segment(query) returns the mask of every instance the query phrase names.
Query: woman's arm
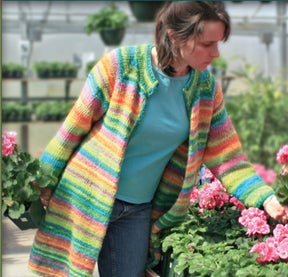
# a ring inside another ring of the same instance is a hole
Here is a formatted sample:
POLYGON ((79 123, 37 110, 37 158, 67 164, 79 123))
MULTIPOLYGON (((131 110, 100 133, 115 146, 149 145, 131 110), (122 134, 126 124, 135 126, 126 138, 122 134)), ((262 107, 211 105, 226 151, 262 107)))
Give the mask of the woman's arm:
POLYGON ((225 188, 242 202, 247 206, 261 207, 264 201, 270 196, 275 194, 272 188, 266 185, 259 175, 257 175, 252 164, 248 162, 247 157, 243 154, 241 144, 237 134, 225 108, 223 96, 220 86, 216 85, 212 118, 209 133, 208 139, 204 155, 204 163, 222 183, 225 188))

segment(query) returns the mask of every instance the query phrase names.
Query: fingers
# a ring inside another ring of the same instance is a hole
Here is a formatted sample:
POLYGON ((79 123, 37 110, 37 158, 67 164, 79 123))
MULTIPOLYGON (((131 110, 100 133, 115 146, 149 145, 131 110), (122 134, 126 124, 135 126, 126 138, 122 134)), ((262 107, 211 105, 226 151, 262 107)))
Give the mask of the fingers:
POLYGON ((283 206, 284 208, 284 214, 282 220, 283 223, 286 224, 287 224, 288 220, 288 206, 283 206))
POLYGON ((43 188, 39 187, 39 186, 36 180, 32 180, 32 182, 35 188, 37 188, 40 192, 40 199, 42 203, 42 204, 44 207, 48 207, 49 201, 52 196, 52 192, 53 193, 51 189, 49 188, 45 188, 45 187, 43 188))
POLYGON ((44 207, 48 207, 49 201, 50 200, 45 199, 42 197, 40 197, 41 202, 44 207))
POLYGON ((52 196, 52 190, 48 188, 41 188, 40 193, 40 199, 43 205, 43 206, 47 207, 52 196))
POLYGON ((34 186, 36 189, 40 189, 40 188, 36 180, 33 179, 32 182, 34 186))
POLYGON ((270 197, 263 203, 264 208, 269 215, 273 218, 279 221, 284 224, 288 223, 287 222, 288 212, 288 207, 286 206, 282 206, 277 199, 275 195, 274 195, 270 197))

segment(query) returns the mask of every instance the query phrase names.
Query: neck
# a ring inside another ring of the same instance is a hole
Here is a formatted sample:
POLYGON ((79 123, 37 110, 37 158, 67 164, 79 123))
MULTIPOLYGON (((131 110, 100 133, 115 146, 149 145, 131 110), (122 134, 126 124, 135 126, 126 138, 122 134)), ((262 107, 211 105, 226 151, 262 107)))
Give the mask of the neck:
POLYGON ((183 76, 187 74, 189 72, 190 68, 188 66, 182 67, 180 68, 179 66, 178 68, 173 66, 173 67, 175 71, 174 76, 183 76))
MULTIPOLYGON (((182 76, 186 75, 189 71, 190 70, 189 66, 181 66, 181 65, 174 62, 171 66, 174 68, 175 72, 173 75, 176 76, 182 76)), ((155 66, 159 69, 160 69, 158 65, 158 59, 156 47, 152 47, 151 52, 151 60, 154 66, 155 66)))

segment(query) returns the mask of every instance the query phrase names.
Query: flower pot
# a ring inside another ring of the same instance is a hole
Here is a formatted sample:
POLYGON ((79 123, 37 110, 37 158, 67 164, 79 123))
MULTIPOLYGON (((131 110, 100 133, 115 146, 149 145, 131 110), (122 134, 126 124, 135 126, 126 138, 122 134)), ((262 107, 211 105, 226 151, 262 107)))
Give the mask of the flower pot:
POLYGON ((115 46, 120 44, 124 37, 126 28, 125 30, 124 26, 123 28, 105 28, 100 31, 100 36, 104 43, 108 46, 115 46))
POLYGON ((216 67, 212 66, 211 71, 213 75, 217 78, 219 78, 226 75, 226 70, 223 69, 219 67, 216 67))
POLYGON ((185 271, 180 273, 175 273, 174 270, 175 266, 177 266, 178 262, 175 260, 171 258, 172 250, 171 252, 171 249, 164 253, 162 253, 162 256, 160 264, 160 269, 159 271, 161 272, 160 276, 171 277, 185 277, 192 276, 191 274, 190 276, 187 270, 183 270, 185 271))
POLYGON ((8 215, 8 211, 6 210, 4 214, 4 216, 8 217, 20 230, 35 229, 39 227, 45 214, 45 210, 40 200, 40 198, 38 201, 32 202, 28 209, 17 219, 12 218, 8 215))
POLYGON ((154 21, 155 18, 157 13, 162 6, 165 2, 161 1, 129 1, 129 3, 132 13, 137 20, 137 21, 141 22, 145 22, 154 21))
POLYGON ((51 74, 50 70, 43 69, 38 71, 37 72, 37 77, 40 78, 51 78, 51 74))
POLYGON ((24 75, 22 71, 18 70, 13 70, 15 71, 8 71, 2 72, 2 78, 23 78, 24 75))

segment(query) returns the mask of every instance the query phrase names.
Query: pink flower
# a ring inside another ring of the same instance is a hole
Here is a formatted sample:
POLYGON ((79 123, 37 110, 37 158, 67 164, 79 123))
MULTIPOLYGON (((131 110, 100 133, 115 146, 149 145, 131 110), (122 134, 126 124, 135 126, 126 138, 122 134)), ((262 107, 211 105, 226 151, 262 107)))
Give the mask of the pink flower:
POLYGON ((288 238, 288 225, 286 224, 285 226, 281 224, 277 224, 274 230, 273 229, 273 234, 276 239, 280 242, 285 239, 288 238))
POLYGON ((288 259, 288 238, 286 238, 280 242, 276 251, 280 258, 284 260, 288 259))
POLYGON ((277 249, 279 245, 279 244, 278 240, 274 237, 269 237, 271 238, 267 238, 265 243, 269 246, 267 247, 273 248, 271 249, 275 249, 274 255, 274 259, 272 260, 276 261, 279 257, 276 250, 277 250, 277 249))
POLYGON ((205 180, 206 179, 210 179, 212 182, 215 178, 215 177, 213 173, 207 168, 205 171, 204 175, 201 177, 205 180))
POLYGON ((189 245, 189 248, 191 252, 194 252, 195 251, 191 245, 189 245))
POLYGON ((254 252, 256 252, 263 256, 261 257, 256 259, 256 261, 260 263, 260 262, 273 261, 273 260, 275 256, 275 250, 267 244, 264 242, 260 242, 252 247, 252 248, 249 252, 249 253, 254 252))
POLYGON ((244 210, 245 208, 244 204, 235 197, 233 196, 232 198, 231 196, 230 203, 233 203, 236 207, 236 208, 240 210, 244 210))
POLYGON ((288 144, 287 144, 283 146, 279 149, 279 150, 276 156, 276 161, 281 164, 288 164, 288 144))
POLYGON ((204 209, 214 209, 217 205, 217 203, 213 197, 211 198, 205 197, 207 198, 200 198, 199 202, 199 206, 204 209))
POLYGON ((246 209, 241 212, 241 217, 239 217, 239 223, 245 227, 248 227, 249 222, 254 218, 257 217, 264 220, 265 221, 267 221, 268 217, 269 217, 267 213, 264 211, 254 207, 249 207, 251 208, 246 209))
POLYGON ((16 143, 16 139, 17 133, 13 131, 3 131, 2 138, 2 154, 6 156, 7 156, 13 153, 14 147, 14 146, 16 143))
POLYGON ((248 229, 246 233, 246 235, 251 236, 249 235, 261 234, 266 235, 270 233, 270 228, 265 219, 258 217, 253 217, 248 223, 248 229))
POLYGON ((194 203, 198 198, 198 189, 194 186, 191 193, 190 199, 190 203, 194 203))
POLYGON ((262 178, 265 183, 269 185, 275 182, 275 181, 277 177, 277 173, 273 170, 267 170, 263 165, 259 164, 254 164, 254 168, 255 168, 257 174, 262 178))
POLYGON ((215 178, 215 179, 212 183, 208 183, 202 188, 198 190, 198 194, 200 198, 199 200, 199 204, 200 208, 207 209, 213 209, 218 206, 222 206, 223 205, 229 201, 229 197, 225 189, 219 180, 215 178))

